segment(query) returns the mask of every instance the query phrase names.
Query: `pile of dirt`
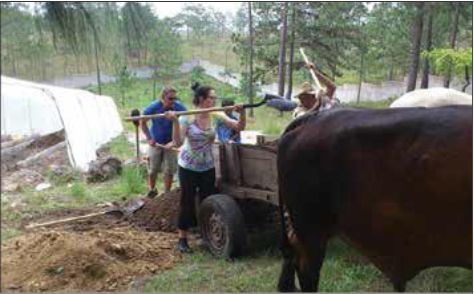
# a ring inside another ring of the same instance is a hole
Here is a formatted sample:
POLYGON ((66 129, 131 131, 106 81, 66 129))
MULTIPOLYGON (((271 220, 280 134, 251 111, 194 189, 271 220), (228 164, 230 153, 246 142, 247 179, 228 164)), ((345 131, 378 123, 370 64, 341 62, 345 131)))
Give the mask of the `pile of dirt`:
POLYGON ((131 289, 136 279, 163 270, 171 268, 181 257, 174 247, 178 235, 161 232, 147 232, 129 227, 112 227, 107 229, 94 229, 80 232, 57 230, 42 231, 31 233, 9 240, 2 245, 1 276, 1 291, 123 291, 131 289))
MULTIPOLYGON (((153 199, 145 198, 145 203, 141 209, 137 211, 131 216, 127 217, 126 220, 137 227, 150 231, 154 231, 177 232, 177 221, 179 213, 180 193, 180 189, 176 189, 170 192, 164 193, 153 199)), ((248 231, 258 231, 265 227, 274 226, 279 223, 279 212, 276 206, 270 204, 262 201, 250 199, 238 201, 243 214, 248 231)))
POLYGON ((127 218, 129 222, 139 227, 148 231, 156 231, 175 232, 177 229, 177 220, 179 212, 180 194, 179 188, 174 190, 160 195, 153 199, 145 198, 145 203, 141 209, 137 211, 131 216, 127 218))

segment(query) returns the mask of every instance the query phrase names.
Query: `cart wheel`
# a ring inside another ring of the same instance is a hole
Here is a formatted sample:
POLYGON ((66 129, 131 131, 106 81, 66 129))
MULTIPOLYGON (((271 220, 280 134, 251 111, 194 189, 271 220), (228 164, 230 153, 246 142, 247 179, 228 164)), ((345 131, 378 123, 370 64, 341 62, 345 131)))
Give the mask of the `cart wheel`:
POLYGON ((201 203, 199 213, 199 221, 203 240, 207 247, 213 255, 220 257, 236 257, 242 254, 246 244, 246 234, 244 218, 236 201, 228 195, 220 194, 216 194, 208 197, 201 203))

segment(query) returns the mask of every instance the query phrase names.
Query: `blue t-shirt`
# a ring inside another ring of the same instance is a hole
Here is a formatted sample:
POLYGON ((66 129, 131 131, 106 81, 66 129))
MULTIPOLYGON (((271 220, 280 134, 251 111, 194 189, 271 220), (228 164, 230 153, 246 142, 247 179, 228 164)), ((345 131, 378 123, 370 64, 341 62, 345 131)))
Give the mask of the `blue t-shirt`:
MULTIPOLYGON (((168 119, 164 118, 153 118, 152 121, 152 125, 150 131, 151 136, 157 143, 162 144, 166 144, 172 141, 172 121, 168 119)), ((149 115, 163 113, 169 110, 178 111, 187 111, 184 105, 177 101, 175 101, 172 107, 168 109, 164 109, 163 105, 161 101, 153 101, 143 112, 144 115, 149 115)))
MULTIPOLYGON (((236 144, 241 142, 240 133, 226 126, 224 122, 222 120, 217 122, 216 129, 217 136, 219 141, 223 143, 225 143, 229 141, 229 140, 233 140, 236 144)), ((229 114, 225 114, 229 117, 235 120, 237 120, 237 118, 231 113, 229 114)))

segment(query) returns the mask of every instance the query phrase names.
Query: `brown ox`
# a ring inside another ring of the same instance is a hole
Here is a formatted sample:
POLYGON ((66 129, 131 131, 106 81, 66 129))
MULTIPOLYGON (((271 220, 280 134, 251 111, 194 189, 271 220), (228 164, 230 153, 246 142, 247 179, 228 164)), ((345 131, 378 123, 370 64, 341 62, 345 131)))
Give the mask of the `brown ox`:
POLYGON ((374 110, 364 109, 339 109, 306 116, 293 122, 286 130, 280 141, 278 151, 278 165, 280 200, 280 208, 283 219, 283 244, 282 249, 284 260, 278 286, 280 291, 295 291, 295 270, 303 291, 317 291, 321 266, 323 262, 328 239, 336 234, 364 255, 388 277, 397 291, 404 291, 406 283, 422 270, 434 266, 462 266, 472 270, 472 108, 464 106, 451 106, 430 109, 416 108, 374 110))

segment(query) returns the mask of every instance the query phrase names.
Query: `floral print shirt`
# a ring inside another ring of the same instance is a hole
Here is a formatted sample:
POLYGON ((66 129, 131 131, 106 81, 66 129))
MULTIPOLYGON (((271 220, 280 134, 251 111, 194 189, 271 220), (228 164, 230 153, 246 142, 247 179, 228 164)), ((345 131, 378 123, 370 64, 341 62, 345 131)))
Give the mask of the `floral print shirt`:
POLYGON ((202 172, 214 168, 214 161, 212 151, 212 145, 215 140, 216 134, 215 129, 215 125, 221 121, 221 118, 214 115, 212 117, 212 127, 204 130, 199 127, 195 119, 191 121, 185 116, 179 117, 180 125, 186 127, 185 140, 178 157, 178 165, 183 168, 198 172, 202 172))

